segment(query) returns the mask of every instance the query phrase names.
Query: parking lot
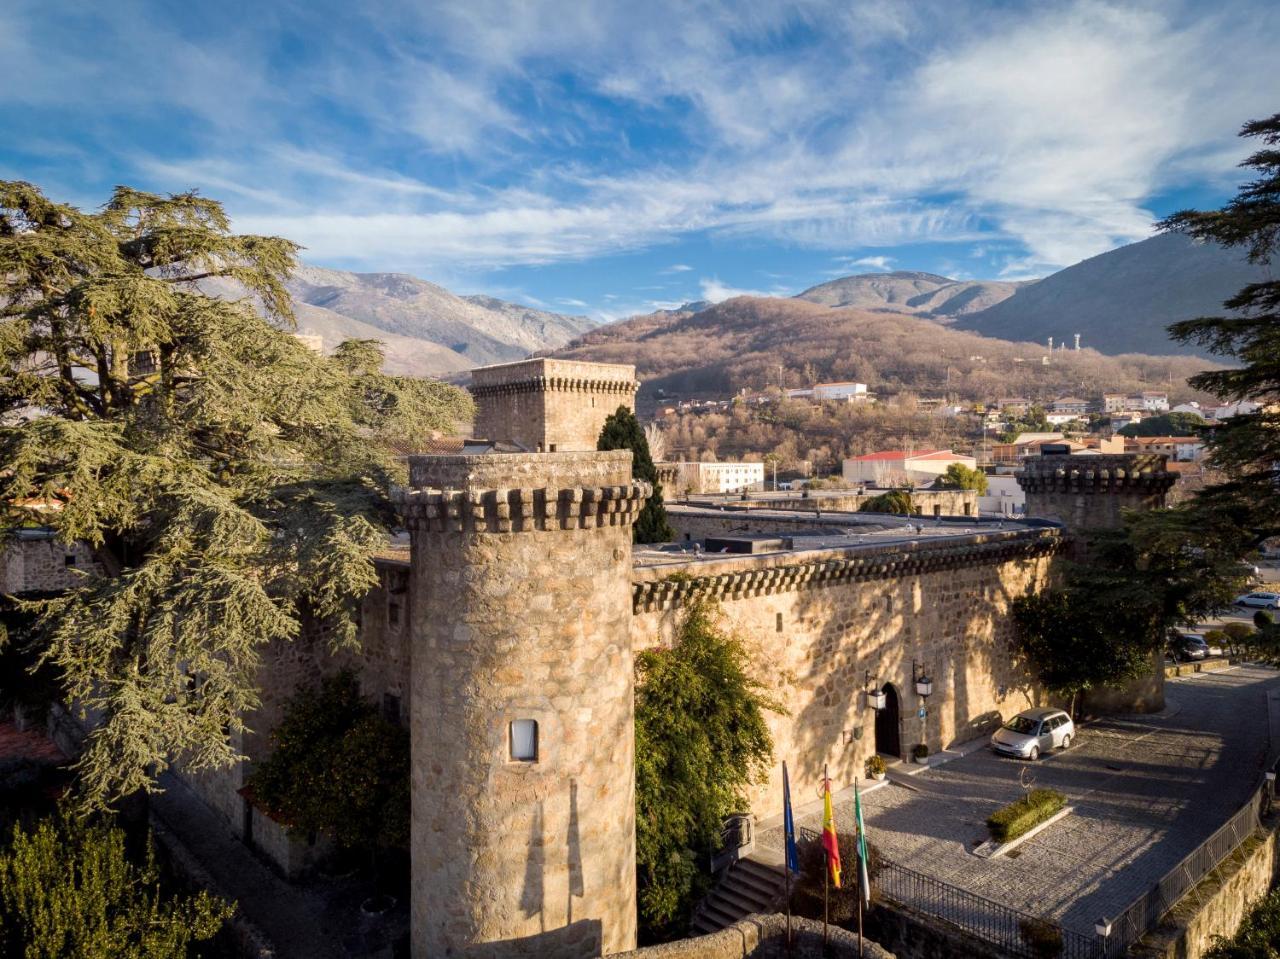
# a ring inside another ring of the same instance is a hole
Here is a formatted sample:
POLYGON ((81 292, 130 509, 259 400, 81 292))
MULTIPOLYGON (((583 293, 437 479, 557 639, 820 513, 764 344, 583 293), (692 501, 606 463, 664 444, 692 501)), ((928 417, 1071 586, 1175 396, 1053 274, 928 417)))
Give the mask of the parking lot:
MULTIPOLYGON (((1089 935, 1098 916, 1117 914, 1209 836, 1240 807, 1256 786, 1270 744, 1273 708, 1267 702, 1272 690, 1280 696, 1280 673, 1268 668, 1244 666, 1167 681, 1167 709, 1153 716, 1111 719, 1083 726, 1073 747, 1034 764, 996 756, 983 747, 910 778, 905 786, 892 782, 875 787, 863 798, 869 838, 893 861, 1022 911, 1051 918, 1089 935), (1022 793, 1019 775, 1026 769, 1037 787, 1050 787, 1065 793, 1073 813, 1029 840, 1007 857, 984 860, 971 851, 987 837, 985 817, 1022 793)), ((762 855, 771 859, 781 848, 781 827, 763 823, 758 839, 762 855)), ((837 816, 842 831, 852 831, 851 789, 839 796, 837 816)), ((799 828, 820 830, 820 810, 807 806, 796 813, 799 828)))

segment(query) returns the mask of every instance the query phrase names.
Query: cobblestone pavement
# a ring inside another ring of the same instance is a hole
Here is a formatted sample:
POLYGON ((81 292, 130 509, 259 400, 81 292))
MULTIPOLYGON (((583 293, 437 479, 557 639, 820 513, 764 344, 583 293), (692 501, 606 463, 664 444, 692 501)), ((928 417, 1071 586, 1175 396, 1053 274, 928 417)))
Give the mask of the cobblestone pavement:
MULTIPOLYGON (((1089 935, 1098 916, 1115 916, 1201 843, 1239 809, 1257 785, 1269 745, 1268 691, 1280 687, 1280 674, 1271 669, 1247 666, 1168 681, 1163 714, 1109 719, 1083 727, 1071 749, 1033 763, 998 757, 984 747, 911 778, 911 788, 893 783, 879 785, 863 797, 869 839, 897 863, 1024 912, 1056 919, 1066 927, 1089 935), (1020 796, 1019 774, 1025 769, 1038 786, 1062 791, 1075 811, 1001 859, 980 859, 970 851, 988 837, 984 820, 996 808, 1020 796)), ((761 855, 772 858, 781 852, 781 825, 769 821, 758 832, 761 855)), ((797 829, 820 831, 820 806, 811 803, 797 811, 797 829)), ((852 832, 852 789, 838 795, 838 829, 852 832)))

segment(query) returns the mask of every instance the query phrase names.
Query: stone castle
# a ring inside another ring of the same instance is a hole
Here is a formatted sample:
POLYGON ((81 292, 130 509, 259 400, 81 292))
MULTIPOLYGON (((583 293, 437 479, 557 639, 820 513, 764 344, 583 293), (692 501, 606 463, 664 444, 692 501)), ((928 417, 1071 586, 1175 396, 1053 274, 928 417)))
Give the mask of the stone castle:
MULTIPOLYGON (((632 548, 630 525, 651 490, 631 478, 629 452, 594 452, 605 416, 636 398, 634 367, 538 359, 476 371, 477 435, 521 452, 412 457, 402 504, 410 542, 379 555, 380 586, 362 601, 362 653, 334 658, 318 633, 268 650, 261 676, 263 705, 240 746, 250 763, 188 779, 240 835, 292 871, 309 851, 253 807, 242 788, 253 760, 265 756, 270 732, 294 688, 344 666, 359 670, 362 690, 412 731, 412 956, 587 957, 636 947, 633 664, 635 651, 671 640, 686 605, 700 597, 715 597, 725 620, 747 643, 772 694, 787 711, 770 717, 777 767, 752 796, 752 813, 761 819, 781 811, 781 761, 787 759, 796 795, 811 795, 827 765, 837 783, 849 783, 876 751, 905 758, 917 742, 934 752, 971 740, 1044 696, 1012 656, 1011 600, 1051 582, 1071 529, 1116 523, 1121 508, 1158 506, 1172 482, 1161 457, 1045 457, 1029 464, 1023 478, 1031 521, 926 518, 916 527, 864 514, 821 520, 804 516, 767 518, 687 507, 670 509, 680 542, 664 549, 632 548), (693 550, 712 539, 739 553, 693 550), (869 692, 884 692, 884 709, 869 706, 869 692), (933 693, 919 696, 915 681, 928 677, 933 693)), ((1163 689, 1155 680, 1141 692, 1140 707, 1158 707, 1163 689)))

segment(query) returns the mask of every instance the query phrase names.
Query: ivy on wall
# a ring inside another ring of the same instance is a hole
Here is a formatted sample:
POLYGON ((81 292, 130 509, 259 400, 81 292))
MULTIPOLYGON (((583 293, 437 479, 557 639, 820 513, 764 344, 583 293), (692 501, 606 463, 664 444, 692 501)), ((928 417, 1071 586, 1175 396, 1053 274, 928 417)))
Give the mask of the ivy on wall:
POLYGON ((640 652, 637 657, 636 719, 637 857, 641 938, 649 942, 684 935, 684 926, 707 881, 707 852, 719 845, 725 817, 745 808, 747 787, 765 779, 774 755, 765 713, 783 711, 761 682, 751 676, 749 653, 741 640, 722 626, 715 603, 703 599, 686 608, 673 646, 640 652))

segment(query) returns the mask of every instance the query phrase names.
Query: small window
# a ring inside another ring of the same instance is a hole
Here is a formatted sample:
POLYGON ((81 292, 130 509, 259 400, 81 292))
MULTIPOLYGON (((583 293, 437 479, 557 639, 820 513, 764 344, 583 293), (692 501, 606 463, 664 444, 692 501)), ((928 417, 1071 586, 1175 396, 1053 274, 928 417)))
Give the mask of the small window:
POLYGON ((776 632, 782 632, 783 628, 783 617, 780 612, 776 614, 776 632))
POLYGON ((512 721, 509 728, 510 759, 514 761, 527 762, 536 762, 538 758, 538 729, 536 720, 525 719, 512 721))
POLYGON ((391 600, 388 604, 388 621, 390 625, 397 626, 401 620, 401 608, 399 603, 391 600))
POLYGON ((76 566, 76 557, 73 553, 69 553, 64 556, 64 567, 72 567, 76 566))
POLYGON ((383 718, 387 721, 398 725, 401 721, 400 710, 401 701, 400 697, 391 693, 384 693, 382 700, 382 712, 383 718))

